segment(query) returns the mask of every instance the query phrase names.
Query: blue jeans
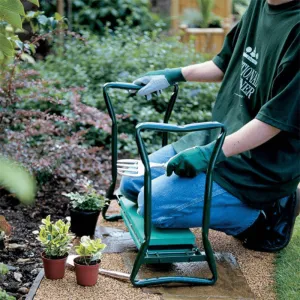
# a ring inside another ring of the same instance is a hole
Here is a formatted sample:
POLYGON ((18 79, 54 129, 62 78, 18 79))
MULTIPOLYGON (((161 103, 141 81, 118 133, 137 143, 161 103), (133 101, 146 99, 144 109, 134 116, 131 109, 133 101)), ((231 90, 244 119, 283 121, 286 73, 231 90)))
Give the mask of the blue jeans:
MULTIPOLYGON (((173 174, 169 177, 166 176, 163 168, 152 168, 152 222, 156 227, 165 228, 184 228, 201 227, 204 202, 204 196, 205 182, 206 174, 202 173, 193 178, 183 178, 173 174)), ((260 211, 247 206, 216 183, 214 181, 212 192, 211 212, 210 221, 210 228, 224 232, 229 235, 236 235, 242 232, 252 225, 259 216, 260 211)), ((138 214, 144 215, 144 179, 142 175, 141 177, 123 177, 120 186, 121 193, 130 200, 138 203, 138 214)), ((153 153, 148 157, 151 162, 163 163, 167 161, 176 154, 172 145, 168 145, 153 153)))

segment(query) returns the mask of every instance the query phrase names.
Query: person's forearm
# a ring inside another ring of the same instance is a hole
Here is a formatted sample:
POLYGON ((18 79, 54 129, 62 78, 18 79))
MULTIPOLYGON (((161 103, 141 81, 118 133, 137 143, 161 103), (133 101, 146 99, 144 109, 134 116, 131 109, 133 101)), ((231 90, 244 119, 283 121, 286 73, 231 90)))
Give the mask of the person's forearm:
POLYGON ((254 119, 245 125, 238 131, 226 137, 223 145, 222 149, 226 157, 229 157, 255 148, 261 145, 269 140, 279 133, 280 129, 267 124, 256 119, 254 119))
POLYGON ((192 65, 185 67, 182 68, 181 71, 186 81, 203 82, 218 82, 222 81, 224 74, 214 63, 213 61, 209 61, 199 64, 192 65))

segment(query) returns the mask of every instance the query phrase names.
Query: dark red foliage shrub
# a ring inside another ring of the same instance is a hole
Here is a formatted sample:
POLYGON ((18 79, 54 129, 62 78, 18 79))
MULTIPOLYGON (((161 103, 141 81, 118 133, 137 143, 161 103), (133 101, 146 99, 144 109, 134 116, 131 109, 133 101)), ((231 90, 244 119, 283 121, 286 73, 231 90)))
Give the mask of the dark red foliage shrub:
POLYGON ((104 175, 109 165, 108 150, 102 145, 91 147, 85 142, 85 135, 92 129, 100 134, 110 135, 110 120, 108 115, 93 107, 88 107, 80 101, 80 88, 64 89, 57 89, 55 81, 51 82, 41 79, 37 72, 30 70, 17 71, 20 65, 20 61, 14 66, 2 71, 0 89, 0 152, 22 163, 34 173, 38 181, 42 184, 53 176, 61 180, 66 180, 69 184, 86 178, 92 180, 97 187, 107 184, 109 180, 104 175))

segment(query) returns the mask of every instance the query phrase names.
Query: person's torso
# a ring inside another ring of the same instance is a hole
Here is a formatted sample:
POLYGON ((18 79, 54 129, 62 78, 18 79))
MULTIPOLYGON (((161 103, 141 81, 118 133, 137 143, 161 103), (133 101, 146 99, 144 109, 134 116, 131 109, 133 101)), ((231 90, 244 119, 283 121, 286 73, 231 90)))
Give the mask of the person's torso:
MULTIPOLYGON (((226 71, 213 111, 213 119, 225 124, 230 135, 255 118, 263 105, 273 97, 274 81, 286 50, 289 36, 299 21, 299 3, 295 3, 271 8, 264 0, 252 1, 248 12, 243 20, 236 42, 233 53, 226 71)), ((232 191, 235 195, 249 203, 266 202, 285 196, 288 190, 294 187, 300 172, 295 159, 299 159, 299 137, 282 131, 275 137, 261 146, 238 155, 228 158, 226 162, 216 168, 216 181, 232 191)))

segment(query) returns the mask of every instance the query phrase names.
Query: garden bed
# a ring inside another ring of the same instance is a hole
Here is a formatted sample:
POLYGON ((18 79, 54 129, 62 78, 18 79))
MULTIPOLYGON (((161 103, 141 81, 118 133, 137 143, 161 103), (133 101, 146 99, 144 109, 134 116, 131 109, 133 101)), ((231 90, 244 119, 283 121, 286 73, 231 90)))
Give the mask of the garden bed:
MULTIPOLYGON (((59 219, 63 219, 69 215, 69 199, 62 195, 63 192, 70 192, 74 190, 74 183, 70 182, 65 179, 55 177, 39 188, 34 205, 30 206, 24 206, 16 199, 3 189, 0 189, 0 215, 3 215, 12 227, 12 231, 10 237, 5 240, 6 248, 0 251, 0 262, 9 266, 9 273, 0 277, 0 287, 6 291, 17 299, 23 299, 28 292, 32 284, 42 267, 41 255, 42 250, 40 243, 36 240, 37 234, 34 232, 38 230, 42 219, 51 214, 51 219, 55 221, 59 219)), ((96 182, 97 188, 105 190, 109 181, 110 174, 108 170, 107 161, 109 157, 108 152, 103 150, 102 155, 105 159, 102 163, 103 169, 103 173, 100 178, 92 178, 96 182)))
POLYGON ((35 205, 28 207, 22 205, 3 190, 1 190, 0 197, 0 215, 4 215, 12 227, 12 234, 6 241, 6 249, 0 252, 0 261, 8 265, 10 271, 0 282, 0 287, 4 289, 19 300, 25 294, 27 294, 34 280, 38 274, 42 266, 42 262, 40 257, 41 249, 40 244, 36 239, 36 235, 34 231, 38 230, 38 226, 40 225, 41 219, 50 214, 55 219, 63 218, 67 215, 68 205, 68 200, 60 194, 64 191, 72 188, 62 183, 53 181, 44 186, 42 190, 38 192, 35 205))

